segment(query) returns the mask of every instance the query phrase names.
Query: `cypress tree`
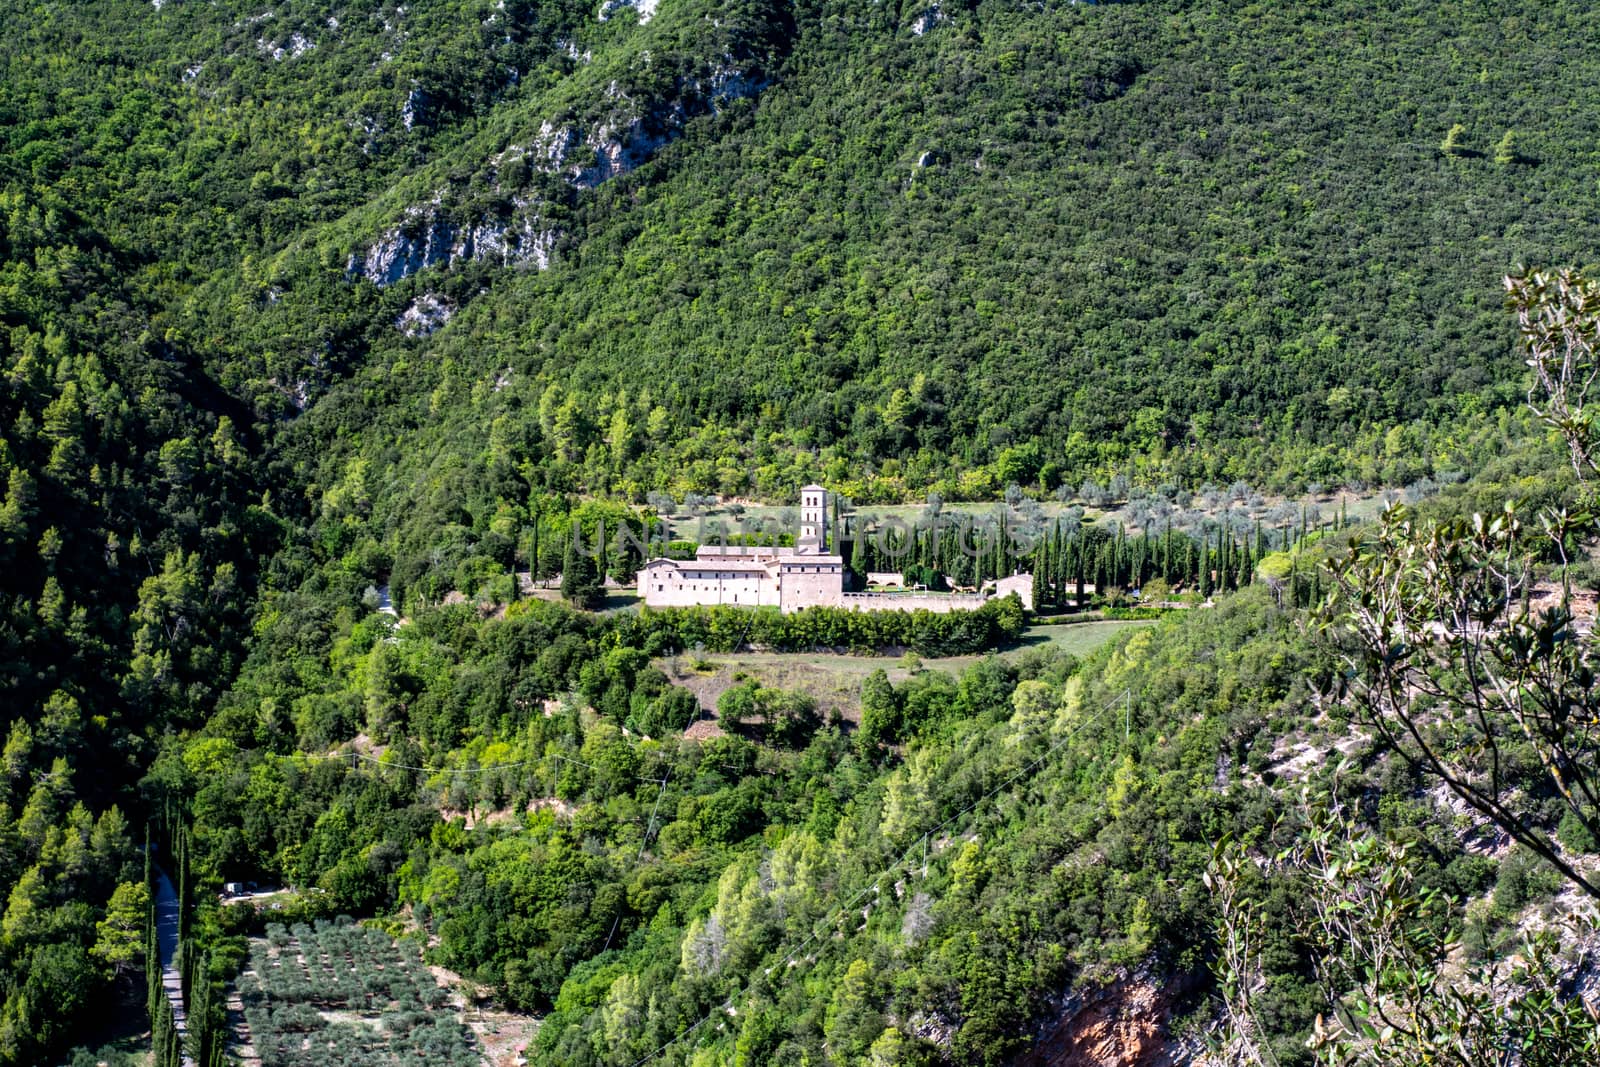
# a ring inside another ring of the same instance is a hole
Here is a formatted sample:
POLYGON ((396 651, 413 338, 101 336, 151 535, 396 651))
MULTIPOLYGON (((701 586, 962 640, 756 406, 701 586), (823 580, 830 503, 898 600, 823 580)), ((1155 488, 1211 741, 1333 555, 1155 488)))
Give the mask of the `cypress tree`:
POLYGON ((536 584, 541 575, 541 535, 542 517, 537 510, 534 515, 530 551, 530 576, 536 584))
POLYGON ((1207 569, 1214 571, 1213 585, 1216 590, 1224 590, 1226 586, 1227 561, 1226 544, 1222 530, 1219 526, 1217 534, 1217 540, 1214 553, 1214 566, 1207 569))
POLYGON ((161 980, 162 972, 155 912, 154 896, 147 913, 145 945, 145 974, 147 982, 147 1014, 151 1021, 153 1034, 158 1020, 160 1003, 164 995, 161 980))
POLYGON ((178 917, 177 921, 180 946, 189 938, 189 891, 190 863, 187 827, 179 826, 174 833, 177 871, 178 880, 176 884, 178 917))
POLYGON ((1002 509, 999 522, 995 541, 993 559, 993 577, 997 579, 1010 572, 1009 558, 1010 546, 1008 513, 1006 509, 1002 509))
POLYGON ((590 608, 597 606, 603 597, 603 585, 594 560, 586 553, 579 552, 575 544, 569 542, 564 560, 560 591, 562 596, 575 607, 590 608))

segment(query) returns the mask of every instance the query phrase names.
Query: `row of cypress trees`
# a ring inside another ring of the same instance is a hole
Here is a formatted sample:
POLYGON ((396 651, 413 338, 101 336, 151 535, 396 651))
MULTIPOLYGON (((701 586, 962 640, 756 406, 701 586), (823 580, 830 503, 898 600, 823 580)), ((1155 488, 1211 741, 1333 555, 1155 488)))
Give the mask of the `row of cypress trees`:
POLYGON ((152 828, 146 824, 145 877, 151 903, 147 915, 146 950, 147 1006, 152 1028, 153 1067, 184 1067, 186 1061, 204 1067, 224 1067, 227 1034, 225 980, 212 966, 213 956, 195 933, 193 880, 189 827, 168 810, 162 820, 170 846, 177 903, 177 962, 182 1000, 185 1006, 185 1025, 181 1032, 165 985, 158 924, 159 872, 154 862, 152 828))
POLYGON ((1115 532, 1093 527, 1067 531, 1057 522, 1032 557, 1036 609, 1069 609, 1085 605, 1090 587, 1101 598, 1109 589, 1139 589, 1159 578, 1177 591, 1196 591, 1206 598, 1216 592, 1235 590, 1255 580, 1257 564, 1272 551, 1292 551, 1317 530, 1304 523, 1272 533, 1258 524, 1245 536, 1232 535, 1224 526, 1199 537, 1167 527, 1160 534, 1148 533, 1130 537, 1121 525, 1115 532))
POLYGON ((1069 610, 1086 602, 1088 590, 1137 589, 1154 579, 1204 595, 1236 589, 1253 580, 1256 564, 1269 552, 1293 549, 1312 534, 1340 529, 1345 525, 1342 513, 1331 523, 1310 523, 1303 511, 1300 522, 1269 530, 1258 521, 1243 535, 1230 532, 1225 522, 1200 537, 1172 528, 1169 522, 1161 531, 1129 536, 1124 525, 1112 530, 1100 525, 1053 521, 1043 534, 1025 533, 1004 511, 982 523, 961 515, 936 523, 889 524, 839 540, 837 547, 862 585, 868 571, 900 571, 911 581, 939 574, 957 585, 980 586, 984 581, 1027 570, 1035 576, 1034 600, 1037 610, 1069 610))

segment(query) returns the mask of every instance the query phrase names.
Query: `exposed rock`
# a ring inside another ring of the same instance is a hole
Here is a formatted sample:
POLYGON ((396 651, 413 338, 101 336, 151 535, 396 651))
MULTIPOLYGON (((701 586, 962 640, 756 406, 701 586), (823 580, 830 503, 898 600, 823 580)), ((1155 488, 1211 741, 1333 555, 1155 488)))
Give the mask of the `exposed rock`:
POLYGON ((910 1034, 945 1049, 952 1047, 958 1027, 940 1012, 926 1013, 920 1011, 913 1014, 905 1023, 910 1034))
POLYGON ((316 43, 297 31, 292 33, 286 45, 275 45, 263 38, 258 39, 257 48, 276 62, 280 62, 287 58, 297 58, 314 49, 316 43))
POLYGON ((420 123, 425 123, 427 119, 428 93, 418 88, 413 88, 407 94, 401 108, 401 120, 405 130, 410 130, 420 123))
POLYGON ((536 213, 526 213, 515 219, 483 218, 463 228, 444 216, 438 202, 409 211, 406 222, 380 237, 364 254, 351 254, 345 269, 352 278, 365 277, 380 286, 390 285, 425 268, 461 260, 492 260, 506 266, 529 264, 545 270, 558 233, 542 226, 536 213))
POLYGON ((310 400, 312 383, 305 379, 299 379, 287 384, 283 383, 276 377, 268 378, 268 384, 286 397, 292 406, 298 411, 303 412, 309 404, 310 400))
MULTIPOLYGON (((501 169, 520 158, 534 172, 562 175, 569 186, 586 191, 637 168, 677 137, 690 119, 719 109, 731 100, 757 95, 768 83, 767 78, 744 70, 726 56, 702 78, 685 81, 674 100, 643 110, 611 87, 620 104, 610 115, 585 129, 575 122, 544 122, 527 145, 512 145, 490 161, 501 169)), ((364 252, 351 254, 346 267, 351 278, 364 277, 383 287, 424 269, 463 260, 489 260, 511 265, 530 263, 541 269, 547 268, 558 233, 543 225, 536 204, 519 203, 511 218, 485 217, 463 227, 443 215, 441 194, 431 204, 410 209, 404 222, 382 236, 364 252)), ((418 92, 414 89, 401 116, 408 128, 417 115, 411 109, 418 92)))
POLYGON ((1288 738, 1281 738, 1270 757, 1274 762, 1267 769, 1280 780, 1297 781, 1302 778, 1313 768, 1321 765, 1327 757, 1327 751, 1304 741, 1293 742, 1288 738))
POLYGON ((593 151, 593 163, 577 169, 567 180, 579 189, 592 189, 606 181, 630 172, 646 161, 673 138, 666 131, 650 132, 641 117, 634 117, 619 129, 607 122, 591 131, 583 143, 593 151))
POLYGON ((396 321, 396 326, 408 337, 426 336, 447 323, 457 310, 455 303, 448 298, 431 292, 418 295, 396 321))
POLYGON ((618 12, 625 9, 634 9, 640 24, 647 23, 653 16, 658 8, 659 0, 602 0, 597 15, 599 21, 605 21, 618 12))
POLYGON ((575 61, 585 63, 591 62, 593 57, 592 51, 586 49, 581 51, 576 42, 559 38, 555 43, 562 52, 575 61))
POLYGON ((379 285, 391 284, 424 268, 449 261, 449 251, 455 239, 455 229, 451 221, 437 216, 435 204, 432 208, 410 209, 406 222, 383 236, 360 258, 352 254, 346 273, 367 278, 379 285))
POLYGON ((1457 839, 1465 851, 1499 861, 1507 856, 1511 850, 1514 841, 1501 828, 1485 817, 1445 785, 1439 784, 1429 789, 1426 794, 1435 806, 1438 813, 1449 819, 1457 839))
MULTIPOLYGON (((576 108, 565 115, 545 119, 527 141, 511 144, 488 160, 499 194, 511 202, 469 220, 444 208, 447 191, 439 191, 430 203, 409 208, 401 222, 347 259, 347 273, 384 287, 422 270, 465 259, 547 267, 559 233, 543 223, 544 205, 526 192, 530 177, 550 174, 575 191, 591 190, 644 164, 680 135, 690 120, 719 111, 733 101, 754 97, 771 83, 763 71, 760 46, 729 44, 693 71, 678 78, 672 91, 658 98, 637 99, 615 81, 602 90, 598 108, 576 108)), ((415 89, 407 97, 400 116, 406 128, 426 121, 427 97, 415 89)), ((633 7, 643 20, 657 11, 656 0, 609 0, 601 9, 603 17, 625 6, 633 7)), ((649 63, 649 52, 640 52, 640 61, 649 63)), ((569 55, 578 56, 576 45, 569 45, 569 55)))
POLYGON ((939 24, 948 21, 948 17, 937 3, 930 5, 914 18, 910 24, 911 32, 917 36, 921 36, 939 24))
POLYGON ((731 56, 724 56, 724 62, 714 69, 704 88, 706 99, 712 110, 720 110, 723 104, 736 100, 752 98, 769 86, 770 80, 762 76, 754 76, 736 66, 731 56))
POLYGON ((1165 984, 1145 975, 1128 975, 1097 989, 1070 992, 1057 1000, 1058 1008, 1052 1020, 1042 1030, 1034 1047, 1017 1061, 1020 1067, 1163 1067, 1192 1062, 1196 1050, 1171 1038, 1167 1029, 1175 999, 1186 990, 1188 983, 1165 984))
MULTIPOLYGON (((758 95, 770 80, 742 69, 726 56, 703 77, 682 82, 674 100, 641 111, 612 85, 607 92, 623 105, 586 130, 573 123, 556 125, 546 121, 523 154, 533 169, 545 173, 565 172, 567 182, 578 189, 590 189, 637 168, 678 137, 688 120, 719 110, 729 102, 758 95), (581 145, 593 152, 593 159, 571 162, 572 155, 581 145)), ((517 153, 515 147, 502 154, 502 158, 517 153)))

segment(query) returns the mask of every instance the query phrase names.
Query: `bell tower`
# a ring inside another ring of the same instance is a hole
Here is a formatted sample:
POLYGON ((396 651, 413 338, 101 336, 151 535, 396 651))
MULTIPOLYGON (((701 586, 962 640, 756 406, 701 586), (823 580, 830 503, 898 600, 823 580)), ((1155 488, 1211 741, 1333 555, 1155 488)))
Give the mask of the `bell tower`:
POLYGON ((828 490, 818 485, 808 485, 801 489, 800 527, 796 545, 798 554, 814 555, 826 554, 828 547, 829 520, 828 515, 828 490))

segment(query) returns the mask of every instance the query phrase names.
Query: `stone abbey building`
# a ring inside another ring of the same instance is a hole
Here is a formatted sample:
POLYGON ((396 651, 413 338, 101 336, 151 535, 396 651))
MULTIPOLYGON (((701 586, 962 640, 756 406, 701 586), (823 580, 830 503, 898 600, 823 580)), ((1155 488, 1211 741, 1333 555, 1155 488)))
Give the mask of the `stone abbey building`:
POLYGON ((1032 575, 1018 575, 1002 579, 981 594, 898 592, 845 592, 842 556, 831 553, 830 494, 824 487, 810 484, 801 490, 800 526, 794 547, 700 545, 693 560, 651 559, 638 571, 638 588, 647 607, 677 607, 710 605, 775 606, 788 613, 809 607, 824 606, 856 610, 926 610, 945 612, 977 609, 992 596, 1018 592, 1024 607, 1032 609, 1032 575))

